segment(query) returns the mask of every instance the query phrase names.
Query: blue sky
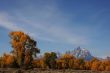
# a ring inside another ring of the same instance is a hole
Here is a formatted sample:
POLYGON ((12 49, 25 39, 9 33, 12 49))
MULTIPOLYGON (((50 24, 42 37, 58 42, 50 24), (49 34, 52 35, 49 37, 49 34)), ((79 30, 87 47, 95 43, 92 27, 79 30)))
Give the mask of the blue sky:
POLYGON ((78 46, 81 46, 81 48, 85 48, 89 50, 94 56, 101 57, 110 56, 110 10, 110 1, 108 0, 1 0, 0 3, 0 54, 2 54, 5 52, 10 52, 12 48, 10 46, 10 39, 8 33, 11 31, 21 30, 28 34, 33 38, 38 41, 38 45, 37 46, 41 49, 41 53, 43 53, 49 51, 61 52, 62 53, 68 50, 72 50, 78 46))

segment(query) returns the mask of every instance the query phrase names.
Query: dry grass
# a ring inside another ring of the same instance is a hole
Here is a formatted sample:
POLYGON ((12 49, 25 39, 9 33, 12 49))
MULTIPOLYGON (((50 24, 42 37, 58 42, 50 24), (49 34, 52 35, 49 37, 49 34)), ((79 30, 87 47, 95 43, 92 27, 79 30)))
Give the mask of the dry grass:
POLYGON ((104 71, 94 71, 80 70, 69 70, 71 69, 65 70, 54 70, 48 69, 50 70, 41 69, 37 69, 29 70, 17 69, 11 68, 7 68, 5 69, 0 69, 0 73, 110 73, 110 72, 104 71))

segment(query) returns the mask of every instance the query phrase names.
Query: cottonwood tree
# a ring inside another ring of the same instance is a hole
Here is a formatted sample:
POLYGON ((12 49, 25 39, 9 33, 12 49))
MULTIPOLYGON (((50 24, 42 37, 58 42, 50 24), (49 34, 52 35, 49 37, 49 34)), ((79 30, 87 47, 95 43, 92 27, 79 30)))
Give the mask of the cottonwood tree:
POLYGON ((37 57, 36 56, 36 53, 39 53, 41 51, 37 48, 36 47, 37 42, 30 37, 29 35, 24 33, 25 32, 19 31, 14 31, 12 32, 11 32, 9 36, 10 36, 11 40, 11 45, 13 49, 12 53, 16 59, 16 61, 20 68, 21 67, 27 66, 25 67, 31 66, 32 60, 33 60, 33 56, 37 57))

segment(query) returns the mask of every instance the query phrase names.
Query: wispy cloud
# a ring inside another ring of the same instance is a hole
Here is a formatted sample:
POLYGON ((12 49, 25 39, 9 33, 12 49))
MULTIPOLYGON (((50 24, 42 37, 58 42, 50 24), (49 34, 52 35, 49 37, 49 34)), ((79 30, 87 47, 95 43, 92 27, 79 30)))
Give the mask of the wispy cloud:
POLYGON ((13 13, 13 15, 8 14, 10 13, 4 12, 0 13, 0 26, 1 26, 10 30, 21 30, 25 31, 31 35, 35 38, 37 38, 41 40, 53 42, 62 43, 77 45, 84 45, 88 44, 88 38, 85 36, 77 35, 76 31, 75 33, 74 31, 73 33, 69 31, 69 28, 67 28, 64 26, 62 25, 66 25, 68 24, 64 24, 69 22, 69 17, 64 17, 62 13, 56 8, 58 7, 53 6, 49 6, 48 5, 44 6, 41 10, 37 9, 33 9, 27 10, 31 13, 27 13, 25 9, 22 9, 18 11, 14 10, 13 13))
POLYGON ((9 21, 9 17, 7 13, 0 13, 0 26, 1 26, 5 28, 11 30, 20 30, 22 29, 17 26, 15 25, 17 24, 12 23, 14 22, 9 21))

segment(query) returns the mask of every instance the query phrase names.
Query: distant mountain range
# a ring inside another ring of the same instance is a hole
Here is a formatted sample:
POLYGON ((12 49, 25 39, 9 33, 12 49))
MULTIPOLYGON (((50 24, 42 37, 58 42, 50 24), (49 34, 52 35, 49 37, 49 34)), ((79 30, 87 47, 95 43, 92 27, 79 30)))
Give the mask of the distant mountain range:
POLYGON ((88 61, 94 58, 88 50, 83 48, 77 47, 79 48, 73 49, 75 50, 68 52, 73 55, 77 58, 82 58, 88 61))

